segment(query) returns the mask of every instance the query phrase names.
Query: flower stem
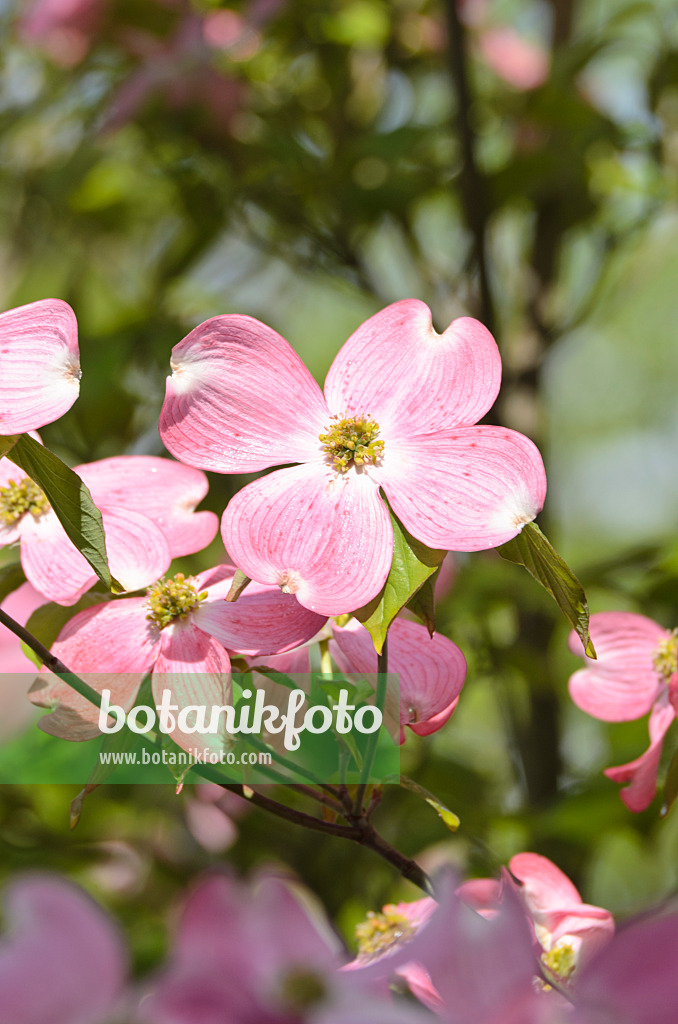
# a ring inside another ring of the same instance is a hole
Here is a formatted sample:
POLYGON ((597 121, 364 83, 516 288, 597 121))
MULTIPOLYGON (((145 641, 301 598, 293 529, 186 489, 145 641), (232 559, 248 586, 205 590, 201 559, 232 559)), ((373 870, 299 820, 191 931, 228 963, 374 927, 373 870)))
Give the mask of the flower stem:
MULTIPOLYGON (((356 816, 362 813, 364 797, 377 749, 380 731, 379 729, 369 735, 362 767, 359 784, 356 791, 353 808, 353 812, 356 816)), ((383 713, 386 698, 388 663, 388 636, 383 641, 382 651, 377 657, 377 684, 375 706, 383 713)))

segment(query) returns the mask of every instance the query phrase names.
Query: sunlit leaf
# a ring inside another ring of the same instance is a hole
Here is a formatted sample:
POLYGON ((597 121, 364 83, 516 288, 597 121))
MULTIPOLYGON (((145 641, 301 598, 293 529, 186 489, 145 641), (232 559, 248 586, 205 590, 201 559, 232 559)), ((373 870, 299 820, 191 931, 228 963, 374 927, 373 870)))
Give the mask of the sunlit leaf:
POLYGON ((428 804, 434 809, 448 829, 453 832, 457 831, 460 825, 460 818, 444 804, 436 796, 407 776, 401 775, 400 776, 386 779, 387 782, 392 781, 397 783, 403 788, 413 793, 428 804))
POLYGON ((509 542, 497 548, 498 553, 505 559, 525 566, 530 573, 552 596, 581 639, 588 657, 596 659, 596 652, 589 633, 589 607, 582 585, 536 524, 532 522, 524 526, 520 534, 509 542))

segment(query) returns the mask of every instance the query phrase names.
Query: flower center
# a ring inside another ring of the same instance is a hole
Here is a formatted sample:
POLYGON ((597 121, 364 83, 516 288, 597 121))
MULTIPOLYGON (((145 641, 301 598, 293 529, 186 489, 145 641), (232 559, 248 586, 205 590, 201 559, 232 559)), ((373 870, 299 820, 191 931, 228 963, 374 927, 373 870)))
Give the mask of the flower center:
POLYGON ((29 513, 37 518, 51 507, 41 488, 27 476, 18 482, 10 479, 6 487, 0 487, 0 522, 6 525, 10 525, 20 519, 24 514, 29 513))
POLYGON ((567 942, 562 942, 551 949, 541 954, 541 960, 547 970, 547 973, 553 975, 562 980, 568 980, 573 973, 577 965, 577 954, 573 946, 567 942))
POLYGON ((179 573, 169 580, 161 580, 147 591, 149 612, 146 617, 148 621, 153 622, 161 631, 177 619, 183 619, 207 597, 207 591, 198 594, 193 577, 186 578, 183 573, 179 573))
POLYGON ((356 926, 355 933, 359 949, 359 958, 363 960, 370 959, 380 955, 402 940, 408 940, 413 936, 415 929, 410 921, 392 905, 385 905, 381 913, 369 912, 366 920, 356 926))
POLYGON ((340 419, 333 417, 335 421, 319 439, 323 444, 323 450, 336 470, 341 473, 346 473, 351 463, 360 467, 366 463, 376 464, 377 460, 383 455, 384 441, 378 439, 379 429, 378 423, 367 416, 363 415, 355 417, 348 417, 340 419))
POLYGON ((653 654, 653 664, 655 669, 665 682, 669 682, 672 675, 678 671, 678 630, 673 630, 669 637, 661 640, 658 645, 653 654))

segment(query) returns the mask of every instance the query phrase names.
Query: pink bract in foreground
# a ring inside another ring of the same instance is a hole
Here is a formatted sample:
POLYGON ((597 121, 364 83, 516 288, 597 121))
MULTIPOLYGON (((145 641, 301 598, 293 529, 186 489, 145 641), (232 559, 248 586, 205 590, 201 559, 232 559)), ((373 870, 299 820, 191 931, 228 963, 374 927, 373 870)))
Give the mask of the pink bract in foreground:
POLYGON ((44 299, 0 314, 0 435, 11 435, 30 431, 56 420, 66 413, 78 397, 80 384, 80 372, 76 315, 68 304, 58 299, 44 299))
MULTIPOLYGON (((80 466, 75 470, 90 490, 93 500, 102 513, 108 556, 112 574, 126 590, 133 591, 152 584, 169 566, 171 559, 200 550, 213 539, 218 527, 217 517, 210 511, 193 512, 207 492, 209 483, 203 473, 171 460, 150 456, 119 456, 80 466)), ((6 458, 0 460, 0 547, 20 541, 22 567, 29 582, 48 599, 63 604, 72 604, 98 580, 92 568, 70 540, 42 491, 21 469, 6 458)))
MULTIPOLYGON (((647 617, 629 612, 602 612, 590 617, 590 633, 598 655, 597 661, 586 660, 586 667, 575 673, 569 680, 570 695, 577 706, 596 718, 612 722, 631 721, 650 713, 649 724, 650 746, 640 757, 627 764, 607 769, 604 773, 615 782, 630 784, 619 794, 630 811, 640 812, 649 806, 656 794, 657 774, 664 737, 678 711, 678 636, 647 617)), ((583 656, 581 642, 573 631, 569 639, 570 651, 583 656)))
MULTIPOLYGON (((172 692, 172 703, 181 708, 198 705, 209 707, 228 703, 230 691, 230 660, 226 649, 243 654, 270 654, 291 649, 309 640, 324 625, 325 619, 299 605, 293 596, 253 583, 235 604, 224 601, 234 574, 232 566, 219 566, 192 578, 178 574, 171 580, 161 580, 143 597, 132 597, 93 606, 78 613, 62 630, 51 652, 98 690, 111 689, 110 702, 130 711, 144 676, 151 671, 153 698, 158 705, 166 688, 172 692)), ((52 676, 38 679, 29 693, 34 703, 54 710, 39 722, 42 730, 69 740, 86 740, 98 735, 99 710, 60 679, 52 676)), ((185 749, 211 746, 217 751, 223 750, 224 733, 199 735, 182 732, 178 725, 171 738, 185 749)))
POLYGON ((501 363, 496 344, 486 328, 471 318, 458 318, 440 335, 433 330, 429 308, 417 300, 402 300, 382 310, 359 327, 339 352, 328 373, 324 395, 290 345, 272 329, 247 316, 217 316, 197 327, 174 349, 160 424, 162 440, 175 456, 191 465, 226 473, 248 473, 287 463, 302 463, 255 480, 233 497, 222 519, 222 536, 232 559, 249 577, 294 593, 302 604, 325 615, 354 611, 375 596, 384 584, 392 561, 393 539, 389 510, 379 494, 382 487, 393 510, 412 535, 433 548, 471 551, 490 548, 512 539, 542 508, 546 487, 543 464, 535 445, 521 434, 501 427, 475 425, 493 404, 500 387, 501 363))

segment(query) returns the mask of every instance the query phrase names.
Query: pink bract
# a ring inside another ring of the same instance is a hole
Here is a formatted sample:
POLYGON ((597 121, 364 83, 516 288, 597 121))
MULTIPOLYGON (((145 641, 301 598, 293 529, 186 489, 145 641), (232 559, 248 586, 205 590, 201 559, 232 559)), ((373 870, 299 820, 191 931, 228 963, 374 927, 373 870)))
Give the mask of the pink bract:
POLYGON ((294 592, 302 604, 325 615, 349 612, 367 603, 382 588, 392 562, 393 540, 390 516, 379 492, 382 487, 393 510, 412 535, 431 547, 470 551, 494 547, 514 537, 542 508, 546 486, 542 460, 533 443, 522 435, 500 427, 474 425, 492 406, 500 387, 501 365, 497 346, 486 328, 471 318, 456 319, 441 336, 432 329, 430 309, 417 300, 403 300, 370 317, 347 341, 329 369, 324 395, 290 345, 272 329, 246 316, 220 316, 204 322, 174 348, 160 425, 162 439, 173 455, 192 465, 225 473, 252 472, 287 463, 302 463, 251 482, 230 501, 222 520, 222 536, 232 559, 251 578, 294 592), (368 422, 366 447, 376 443, 362 463, 339 461, 348 425, 363 417, 368 422))
MULTIPOLYGON (((20 639, 4 625, 0 625, 0 743, 6 742, 15 735, 23 731, 37 716, 27 696, 28 689, 37 673, 34 663, 22 652, 20 639)), ((24 583, 1 602, 0 607, 18 623, 25 626, 32 612, 46 601, 29 583, 24 583)))
MULTIPOLYGON (((597 662, 586 659, 586 667, 573 674, 569 682, 570 695, 577 706, 597 718, 607 721, 631 721, 650 712, 649 723, 650 746, 640 757, 627 764, 607 769, 604 773, 615 782, 630 784, 619 794, 630 811, 640 812, 649 806, 656 794, 657 773, 665 734, 675 718, 678 705, 678 675, 675 668, 678 641, 675 635, 647 617, 629 612, 604 612, 591 615, 590 631, 598 656, 597 662)), ((574 632, 569 637, 569 649, 576 654, 583 655, 580 641, 574 632)))
MULTIPOLYGON (((399 674, 399 697, 400 743, 405 742, 405 725, 420 736, 428 735, 442 728, 456 708, 466 675, 466 661, 462 652, 450 639, 437 633, 431 638, 425 626, 403 619, 395 619, 389 631, 389 671, 399 674)), ((377 673, 377 657, 369 632, 354 618, 344 628, 332 624, 333 639, 330 643, 330 651, 339 669, 344 672, 377 673)))
POLYGON ((11 435, 30 431, 56 420, 68 411, 78 397, 80 384, 80 372, 76 316, 68 304, 58 299, 44 299, 0 313, 0 435, 11 435))
MULTIPOLYGON (((221 706, 229 701, 231 676, 228 651, 244 654, 271 654, 296 647, 310 639, 323 625, 325 620, 301 606, 291 595, 283 595, 276 589, 253 583, 235 604, 225 602, 234 571, 232 566, 219 566, 189 580, 196 594, 208 595, 184 615, 160 628, 149 617, 149 598, 126 598, 97 605, 80 612, 63 628, 51 652, 99 691, 111 689, 110 701, 128 711, 133 705, 142 679, 150 671, 154 701, 160 703, 165 688, 171 691, 173 704, 183 708, 189 705, 221 706)), ((29 695, 36 705, 54 710, 39 722, 42 730, 69 740, 86 740, 98 735, 98 709, 55 676, 38 678, 29 695)), ((171 737, 185 749, 208 748, 223 750, 223 734, 182 733, 177 726, 171 737)))
POLYGON ((126 955, 117 929, 106 913, 81 890, 56 876, 34 874, 18 878, 5 889, 4 904, 9 927, 0 944, 0 1023, 5 1024, 89 1024, 99 1024, 106 1020, 116 1019, 116 1008, 122 996, 126 973, 126 955))
MULTIPOLYGON (((95 504, 102 511, 108 556, 112 574, 126 590, 133 591, 152 584, 168 567, 172 558, 201 550, 213 539, 218 527, 217 517, 211 511, 193 512, 207 492, 208 484, 205 474, 174 461, 150 456, 119 456, 76 467, 75 471, 88 486, 95 504)), ((27 511, 13 523, 0 525, 0 546, 20 541, 22 567, 30 583, 48 599, 63 604, 72 604, 97 581, 97 576, 69 539, 52 509, 48 506, 42 511, 27 511)), ((0 461, 0 496, 9 488, 27 479, 25 473, 6 458, 0 461)))

